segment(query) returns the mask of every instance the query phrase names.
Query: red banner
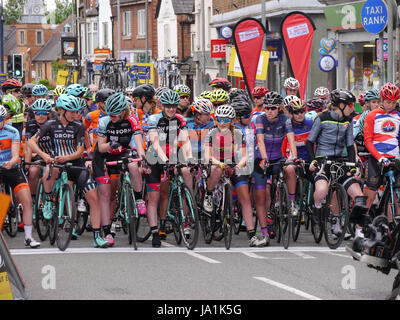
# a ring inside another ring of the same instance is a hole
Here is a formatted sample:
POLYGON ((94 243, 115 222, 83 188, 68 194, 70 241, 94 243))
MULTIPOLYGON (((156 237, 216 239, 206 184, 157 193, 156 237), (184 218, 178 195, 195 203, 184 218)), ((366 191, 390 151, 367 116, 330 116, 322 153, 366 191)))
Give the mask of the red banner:
POLYGON ((281 36, 283 40, 287 58, 292 74, 300 83, 299 93, 301 98, 304 99, 305 92, 307 84, 307 78, 309 70, 313 39, 315 28, 313 21, 306 14, 296 11, 288 14, 281 22, 281 36))
POLYGON ((255 85, 257 70, 265 34, 265 28, 258 20, 251 18, 245 18, 236 24, 233 30, 233 38, 241 69, 243 74, 246 85, 250 95, 255 85))
POLYGON ((226 58, 226 46, 229 42, 229 40, 225 39, 217 39, 215 40, 211 40, 211 57, 214 58, 226 58))

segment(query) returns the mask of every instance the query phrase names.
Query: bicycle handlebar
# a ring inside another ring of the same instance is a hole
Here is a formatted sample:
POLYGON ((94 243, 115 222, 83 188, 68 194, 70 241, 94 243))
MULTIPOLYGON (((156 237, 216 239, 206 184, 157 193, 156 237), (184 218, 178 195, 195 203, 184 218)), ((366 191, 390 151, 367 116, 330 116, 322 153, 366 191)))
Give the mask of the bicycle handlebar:
POLYGON ((120 159, 122 160, 110 161, 111 162, 106 162, 106 165, 113 166, 126 163, 136 162, 140 162, 144 159, 140 158, 136 158, 124 157, 120 159))

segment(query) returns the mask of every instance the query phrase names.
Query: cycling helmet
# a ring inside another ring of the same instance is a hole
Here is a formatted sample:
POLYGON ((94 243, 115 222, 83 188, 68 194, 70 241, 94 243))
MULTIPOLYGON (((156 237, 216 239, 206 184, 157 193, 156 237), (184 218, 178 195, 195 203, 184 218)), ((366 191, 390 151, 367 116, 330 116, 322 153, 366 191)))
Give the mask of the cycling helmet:
POLYGON ((325 98, 323 99, 329 98, 330 93, 328 89, 324 87, 319 87, 317 88, 316 88, 314 92, 314 96, 320 98, 325 98))
POLYGON ((129 106, 133 106, 134 104, 133 100, 129 97, 127 96, 125 97, 129 106))
POLYGON ((145 97, 150 99, 155 96, 155 91, 154 87, 148 84, 143 84, 145 85, 141 85, 135 88, 132 93, 133 97, 138 97, 140 98, 144 96, 145 97))
POLYGON ((212 91, 212 92, 210 101, 213 103, 225 103, 229 101, 229 97, 227 91, 226 91, 223 89, 218 89, 214 91, 212 91))
POLYGON ((109 115, 118 115, 122 113, 128 106, 128 102, 126 99, 125 95, 121 92, 117 92, 110 96, 107 100, 105 106, 105 112, 109 115))
POLYGON ((22 87, 22 83, 19 81, 15 79, 7 79, 2 85, 2 89, 5 93, 6 90, 16 89, 14 88, 20 88, 22 87))
POLYGON ((170 89, 168 90, 163 92, 160 97, 160 103, 164 105, 177 105, 180 103, 180 99, 178 93, 170 89))
POLYGON ((237 97, 241 96, 243 95, 248 96, 248 94, 246 90, 240 89, 236 89, 232 91, 229 94, 229 100, 231 101, 237 97))
POLYGON ((370 101, 375 99, 379 99, 379 91, 376 89, 372 89, 370 90, 365 93, 364 100, 365 102, 370 101))
POLYGON ((295 112, 293 111, 304 109, 305 111, 305 101, 301 99, 297 98, 298 99, 293 99, 287 107, 289 112, 295 112))
POLYGON ((83 110, 87 108, 87 106, 86 101, 82 98, 78 98, 79 100, 79 110, 83 110))
POLYGON ((98 91, 95 96, 95 101, 98 102, 106 102, 106 101, 108 98, 109 97, 115 93, 115 90, 106 88, 105 88, 98 91))
POLYGON ((92 99, 93 97, 93 93, 88 87, 84 87, 84 94, 82 96, 83 99, 92 99))
POLYGON ((283 99, 281 95, 277 92, 273 91, 269 91, 264 97, 263 101, 265 105, 277 106, 281 106, 283 103, 283 99))
POLYGON ((203 91, 199 96, 199 98, 201 98, 211 100, 212 91, 203 91))
POLYGON ((34 84, 30 83, 26 84, 21 87, 21 93, 24 95, 30 95, 32 94, 32 90, 35 86, 34 84))
POLYGON ((364 106, 365 102, 364 97, 365 99, 365 94, 363 93, 361 93, 358 98, 358 102, 359 102, 361 106, 364 106))
POLYGON ((63 109, 67 111, 79 111, 80 109, 79 99, 71 95, 65 94, 63 94, 59 96, 56 103, 56 107, 63 109))
POLYGON ((289 107, 288 106, 293 100, 300 99, 297 96, 293 95, 289 95, 287 96, 283 99, 283 103, 285 107, 289 107))
POLYGON ((35 85, 32 90, 32 94, 35 96, 41 96, 46 95, 48 94, 48 90, 47 87, 41 84, 37 84, 39 85, 35 85))
POLYGON ((155 96, 158 100, 159 99, 161 95, 164 91, 171 90, 168 87, 158 87, 155 91, 155 96))
POLYGON ((267 92, 268 94, 269 90, 269 89, 263 86, 257 86, 253 88, 252 94, 253 98, 258 97, 264 97, 267 92))
POLYGON ((356 98, 355 97, 349 90, 343 89, 336 89, 331 92, 331 100, 333 104, 333 105, 337 106, 341 103, 347 104, 345 105, 351 104, 356 102, 356 98))
POLYGON ((190 96, 191 92, 190 88, 187 86, 183 84, 178 84, 180 85, 176 85, 173 89, 173 91, 177 92, 179 96, 185 95, 186 96, 190 96))
POLYGON ((400 92, 399 88, 395 85, 389 82, 382 86, 382 87, 380 91, 380 95, 384 100, 397 101, 400 97, 400 92))
POLYGON ((228 118, 233 119, 236 117, 236 113, 234 109, 231 105, 227 104, 218 106, 215 112, 215 117, 228 118))
POLYGON ((284 88, 287 89, 298 89, 300 88, 300 84, 298 80, 292 77, 290 77, 286 79, 284 83, 284 88))
POLYGON ((252 106, 247 96, 242 96, 235 98, 231 103, 231 105, 234 109, 237 117, 242 117, 250 114, 252 110, 252 106))
POLYGON ((134 89, 133 87, 127 87, 125 90, 125 92, 126 94, 131 93, 135 90, 134 89))
POLYGON ((35 101, 32 106, 32 110, 35 111, 45 111, 49 112, 52 110, 52 106, 50 102, 46 99, 44 99, 42 98, 35 101))
POLYGON ((86 88, 79 84, 71 84, 66 88, 65 93, 76 97, 82 97, 84 94, 86 90, 84 89, 86 88))
POLYGON ((10 114, 15 115, 19 114, 22 112, 21 107, 21 105, 19 101, 14 95, 10 94, 7 94, 3 96, 1 102, 5 107, 9 109, 10 114))
POLYGON ((5 119, 7 115, 7 111, 5 107, 2 105, 0 105, 0 117, 4 119, 3 120, 5 119))
POLYGON ((61 96, 59 95, 64 94, 66 90, 64 86, 60 85, 59 86, 58 84, 54 90, 54 95, 57 96, 61 96))
POLYGON ((213 106, 209 99, 201 99, 195 98, 195 99, 192 105, 192 111, 194 112, 196 111, 202 114, 209 114, 212 112, 213 108, 213 106))
POLYGON ((308 111, 314 111, 318 112, 322 111, 325 107, 325 102, 320 98, 313 98, 309 100, 308 99, 307 105, 308 111))
POLYGON ((212 87, 216 87, 222 89, 226 91, 229 91, 232 87, 232 85, 227 79, 223 78, 215 78, 208 84, 212 87))

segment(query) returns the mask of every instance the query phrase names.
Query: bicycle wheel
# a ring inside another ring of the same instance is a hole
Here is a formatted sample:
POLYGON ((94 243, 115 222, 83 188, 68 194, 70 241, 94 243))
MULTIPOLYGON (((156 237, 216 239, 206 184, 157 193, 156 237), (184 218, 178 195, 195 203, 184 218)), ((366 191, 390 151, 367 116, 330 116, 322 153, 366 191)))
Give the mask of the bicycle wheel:
POLYGON ((47 238, 49 234, 49 221, 44 218, 43 215, 43 210, 45 197, 45 193, 42 180, 40 180, 37 187, 36 192, 36 198, 34 208, 36 220, 35 218, 35 224, 36 230, 41 241, 45 241, 47 238))
POLYGON ((72 232, 74 228, 75 223, 74 219, 75 211, 75 204, 72 187, 68 184, 63 184, 61 188, 62 188, 62 197, 59 203, 57 200, 57 209, 54 215, 55 219, 56 233, 56 240, 57 246, 61 251, 65 251, 68 246, 72 236, 72 232))
POLYGON ((314 188, 312 183, 308 181, 307 184, 308 187, 307 188, 305 194, 305 220, 305 229, 308 230, 309 230, 311 222, 311 219, 313 211, 314 200, 313 196, 314 192, 314 188))
POLYGON ((134 197, 132 188, 130 184, 126 182, 124 188, 125 192, 125 196, 126 204, 125 206, 126 210, 125 214, 127 215, 128 219, 127 218, 129 235, 128 237, 129 241, 129 244, 132 244, 135 250, 137 250, 137 239, 136 228, 137 216, 138 216, 137 212, 136 203, 134 197))
POLYGON ((287 249, 289 246, 291 235, 292 224, 291 221, 291 216, 289 208, 289 196, 287 187, 286 183, 282 183, 279 189, 279 228, 281 232, 281 235, 284 248, 287 249))
POLYGON ((19 219, 18 214, 19 214, 18 210, 18 206, 13 192, 11 188, 9 188, 9 194, 11 197, 11 199, 6 219, 4 225, 6 232, 10 237, 14 237, 17 235, 18 229, 18 221, 19 219))
MULTIPOLYGON (((58 210, 53 210, 53 214, 51 219, 48 221, 49 235, 49 239, 50 245, 54 245, 56 240, 57 233, 58 215, 58 210)), ((54 206, 53 207, 54 209, 54 206)))
POLYGON ((232 236, 233 232, 233 214, 232 193, 231 186, 230 184, 226 184, 224 188, 225 188, 224 208, 222 212, 222 232, 224 236, 224 241, 226 249, 229 249, 231 245, 232 236))
POLYGON ((300 233, 302 216, 304 211, 304 199, 303 201, 304 196, 303 193, 304 193, 302 177, 297 179, 296 188, 296 197, 295 197, 297 204, 299 208, 298 215, 296 216, 292 216, 291 220, 292 222, 292 237, 294 242, 296 242, 300 233))
POLYGON ((349 216, 348 197, 346 192, 343 186, 335 183, 334 185, 330 187, 328 195, 326 200, 326 204, 324 208, 324 234, 326 242, 330 249, 335 249, 339 247, 343 240, 349 224, 349 216))
MULTIPOLYGON (((181 218, 178 204, 179 200, 177 192, 177 190, 173 190, 172 198, 169 205, 166 224, 170 223, 169 224, 173 227, 172 228, 177 245, 180 245, 182 241, 182 235, 180 231, 181 218)), ((170 184, 170 190, 172 190, 172 184, 170 184)))
MULTIPOLYGON (((197 244, 199 232, 199 219, 198 215, 197 206, 194 200, 193 194, 187 185, 183 183, 180 190, 181 192, 182 205, 181 210, 183 210, 184 216, 181 215, 180 231, 184 243, 188 249, 193 250, 197 244)), ((181 214, 181 211, 177 213, 181 214)))
POLYGON ((318 218, 319 223, 315 223, 313 219, 312 218, 313 213, 311 211, 310 221, 311 219, 311 229, 314 239, 317 244, 322 240, 324 229, 324 216, 323 212, 324 208, 321 208, 323 209, 318 212, 320 212, 320 216, 318 218))
POLYGON ((234 232, 237 236, 240 232, 240 228, 242 224, 243 218, 242 213, 242 209, 239 200, 236 200, 234 205, 233 216, 233 226, 234 232))
POLYGON ((81 192, 78 192, 78 196, 76 202, 77 205, 78 203, 77 214, 77 223, 75 227, 78 235, 82 235, 86 228, 87 223, 90 210, 89 206, 85 198, 81 192), (83 208, 84 205, 84 210, 83 208))

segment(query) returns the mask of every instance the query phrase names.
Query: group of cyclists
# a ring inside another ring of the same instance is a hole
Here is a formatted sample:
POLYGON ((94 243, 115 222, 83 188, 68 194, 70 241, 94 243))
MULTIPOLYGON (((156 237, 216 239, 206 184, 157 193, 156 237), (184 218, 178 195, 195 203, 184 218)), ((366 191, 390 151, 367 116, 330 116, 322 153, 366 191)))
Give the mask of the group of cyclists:
POLYGON ((290 214, 294 216, 301 214, 296 199, 297 165, 304 164, 306 177, 314 186, 312 219, 316 222, 321 218, 322 204, 328 193, 330 180, 329 164, 320 170, 323 159, 366 163, 368 170, 364 178, 359 172, 349 169, 339 180, 352 200, 351 218, 356 224, 353 249, 361 252, 364 240, 363 228, 371 223, 369 209, 383 180, 379 165, 388 167, 392 158, 400 157, 399 143, 400 115, 396 108, 400 95, 400 88, 388 82, 379 89, 372 89, 358 97, 364 111, 358 116, 355 112, 356 97, 347 89, 336 89, 331 92, 325 87, 315 89, 314 97, 306 101, 299 98, 299 81, 291 77, 284 81, 285 96, 257 85, 250 94, 245 90, 234 88, 225 78, 217 78, 209 83, 211 89, 192 99, 191 88, 182 84, 170 89, 166 87, 155 88, 147 84, 117 92, 111 89, 99 89, 93 85, 86 87, 76 83, 67 87, 57 86, 54 90, 54 106, 48 99, 48 90, 44 85, 24 84, 14 79, 6 80, 2 85, 3 94, 0 107, 0 177, 3 183, 9 184, 23 208, 24 244, 32 249, 41 245, 33 236, 33 203, 38 182, 42 179, 45 193, 43 215, 46 220, 53 217, 52 191, 60 169, 49 167, 51 163, 72 163, 74 167, 84 167, 91 160, 91 174, 87 177, 87 171, 67 168, 69 182, 82 190, 89 205, 94 247, 106 248, 114 245, 115 239, 112 227, 120 167, 105 164, 128 156, 142 159, 128 164, 138 213, 146 216, 151 230, 153 247, 160 247, 167 234, 168 181, 163 178, 165 164, 185 164, 181 171, 184 182, 193 190, 193 166, 200 164, 212 164, 206 180, 203 210, 212 214, 214 207, 213 192, 227 166, 232 168, 231 182, 240 205, 250 247, 267 246, 274 235, 273 217, 269 215, 271 203, 271 188, 282 160, 292 164, 283 167, 289 194, 290 214), (261 228, 261 236, 257 236, 253 215, 253 205, 261 228), (43 160, 47 165, 44 172, 41 166, 24 164, 43 160), (370 157, 360 156, 358 152, 368 152, 370 157))

